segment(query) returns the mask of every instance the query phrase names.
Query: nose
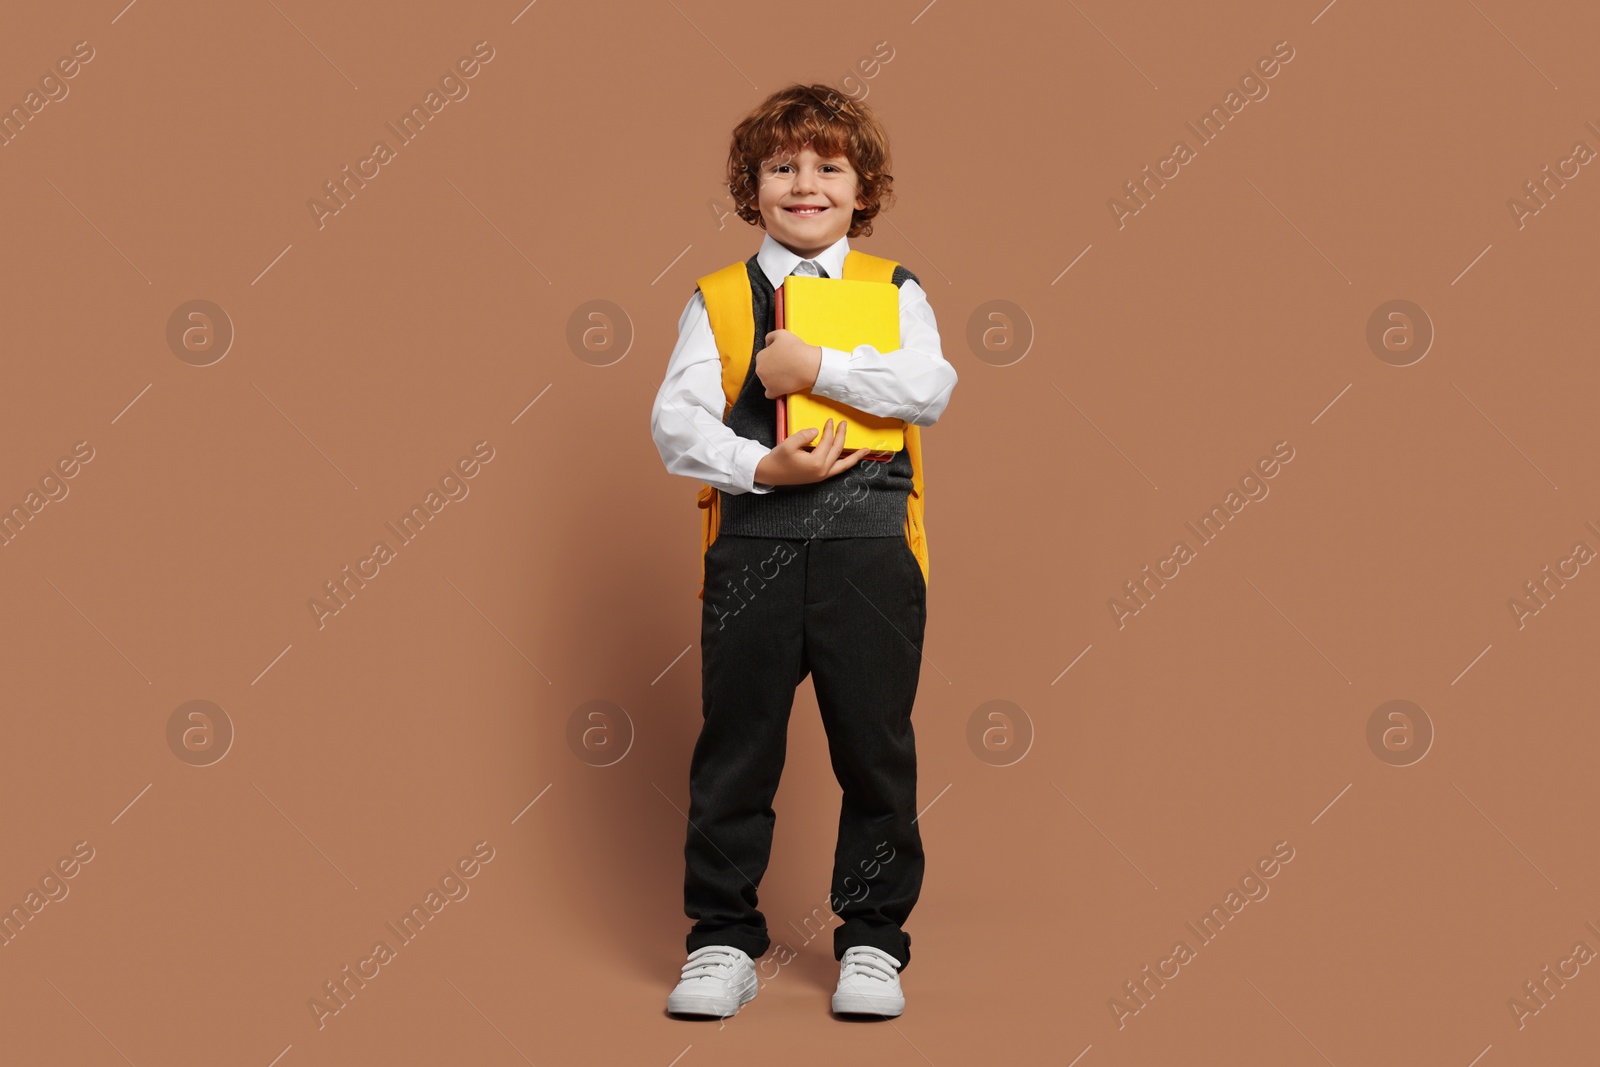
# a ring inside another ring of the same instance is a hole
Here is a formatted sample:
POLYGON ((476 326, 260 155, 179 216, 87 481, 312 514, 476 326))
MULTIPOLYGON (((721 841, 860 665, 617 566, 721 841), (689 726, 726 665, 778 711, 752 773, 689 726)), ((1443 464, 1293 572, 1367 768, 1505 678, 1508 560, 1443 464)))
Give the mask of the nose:
POLYGON ((793 188, 797 194, 806 194, 815 189, 815 173, 811 168, 803 167, 796 165, 796 175, 793 188))

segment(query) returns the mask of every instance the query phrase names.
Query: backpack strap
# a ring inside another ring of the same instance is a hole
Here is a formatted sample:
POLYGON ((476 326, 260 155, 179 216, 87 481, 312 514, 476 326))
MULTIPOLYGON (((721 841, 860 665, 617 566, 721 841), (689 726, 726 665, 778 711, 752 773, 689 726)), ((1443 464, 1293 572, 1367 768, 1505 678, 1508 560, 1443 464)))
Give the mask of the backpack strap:
MULTIPOLYGON (((749 370, 754 344, 754 309, 747 264, 742 260, 696 280, 704 300, 711 328, 721 360, 723 390, 725 402, 722 418, 726 419, 736 401, 749 370)), ((720 492, 711 485, 703 485, 697 492, 697 505, 702 510, 702 535, 703 551, 713 543, 720 525, 720 492)), ((702 583, 699 598, 704 599, 704 558, 702 554, 702 583)))
MULTIPOLYGON (((919 426, 907 422, 904 428, 904 448, 912 469, 913 487, 908 496, 905 529, 907 542, 918 562, 926 585, 929 571, 927 544, 924 522, 925 488, 919 426)), ((895 261, 851 249, 844 260, 843 278, 891 282, 899 264, 895 261)))
POLYGON ((752 357, 754 342, 753 302, 747 265, 741 261, 697 279, 697 285, 704 299, 713 335, 721 358, 723 391, 725 399, 723 418, 731 411, 746 378, 752 357))
POLYGON ((898 265, 896 261, 851 249, 845 258, 843 269, 843 278, 872 281, 892 282, 895 269, 898 265))

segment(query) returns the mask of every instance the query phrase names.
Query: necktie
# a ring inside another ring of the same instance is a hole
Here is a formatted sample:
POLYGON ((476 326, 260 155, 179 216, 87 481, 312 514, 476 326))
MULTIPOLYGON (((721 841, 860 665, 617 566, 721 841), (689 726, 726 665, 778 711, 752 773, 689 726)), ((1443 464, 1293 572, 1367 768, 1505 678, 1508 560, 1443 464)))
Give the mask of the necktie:
POLYGON ((791 273, 804 274, 810 274, 814 272, 816 276, 824 278, 830 277, 820 263, 814 260, 806 260, 802 259, 791 273))

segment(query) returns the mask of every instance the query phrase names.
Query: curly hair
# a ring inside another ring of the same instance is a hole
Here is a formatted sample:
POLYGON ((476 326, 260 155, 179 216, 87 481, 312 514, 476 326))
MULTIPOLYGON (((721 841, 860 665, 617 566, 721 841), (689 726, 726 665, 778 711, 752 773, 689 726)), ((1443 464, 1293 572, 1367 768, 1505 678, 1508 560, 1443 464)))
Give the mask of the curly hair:
POLYGON ((791 156, 807 145, 822 157, 847 157, 856 173, 858 196, 866 206, 853 211, 848 237, 871 236, 873 218, 894 199, 887 132, 865 103, 840 96, 825 84, 802 85, 797 83, 773 93, 744 118, 733 130, 727 165, 727 184, 739 218, 765 229, 758 201, 761 166, 775 157, 791 156))

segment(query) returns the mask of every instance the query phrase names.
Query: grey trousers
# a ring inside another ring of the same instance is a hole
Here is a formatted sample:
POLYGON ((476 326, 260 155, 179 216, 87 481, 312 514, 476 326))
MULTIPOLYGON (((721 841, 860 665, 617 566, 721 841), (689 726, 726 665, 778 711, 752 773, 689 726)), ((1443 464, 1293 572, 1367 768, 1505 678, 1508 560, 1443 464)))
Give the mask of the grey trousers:
POLYGON ((758 959, 772 942, 758 902, 758 888, 769 861, 775 817, 772 805, 785 760, 788 721, 796 687, 811 674, 829 746, 832 768, 843 792, 830 894, 831 908, 843 923, 834 929, 834 958, 856 944, 876 947, 908 965, 911 939, 903 927, 920 893, 925 861, 916 819, 916 751, 911 715, 919 678, 926 613, 926 582, 904 536, 797 540, 720 534, 706 552, 701 635, 703 722, 691 762, 689 824, 686 845, 685 912, 695 923, 687 938, 688 951, 710 944, 732 944, 758 959))

